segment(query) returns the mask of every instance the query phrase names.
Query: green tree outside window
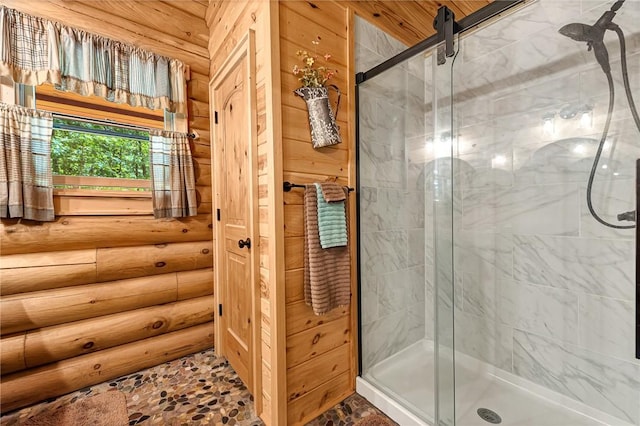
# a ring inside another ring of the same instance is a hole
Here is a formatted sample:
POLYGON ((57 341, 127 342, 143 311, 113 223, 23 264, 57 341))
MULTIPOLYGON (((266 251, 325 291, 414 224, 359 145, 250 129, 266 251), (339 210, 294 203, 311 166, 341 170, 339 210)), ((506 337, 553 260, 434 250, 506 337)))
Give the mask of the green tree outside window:
POLYGON ((148 132, 121 127, 89 122, 55 118, 51 152, 52 160, 52 171, 54 175, 84 176, 135 179, 150 179, 149 147, 148 132), (99 132, 108 133, 108 135, 98 134, 99 132), (131 139, 137 137, 142 139, 131 139))

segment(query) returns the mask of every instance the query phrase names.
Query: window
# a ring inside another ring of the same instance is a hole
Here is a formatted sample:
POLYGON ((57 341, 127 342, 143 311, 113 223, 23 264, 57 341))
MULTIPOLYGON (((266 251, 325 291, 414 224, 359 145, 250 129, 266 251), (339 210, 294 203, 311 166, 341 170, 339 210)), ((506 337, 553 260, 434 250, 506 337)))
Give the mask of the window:
MULTIPOLYGON (((51 151, 53 175, 116 178, 131 180, 150 180, 149 159, 149 135, 148 131, 86 120, 54 115, 54 126, 51 151)), ((127 190, 127 187, 108 186, 99 189, 122 190, 127 190)), ((140 188, 148 188, 148 185, 141 184, 140 188)), ((130 190, 136 190, 141 189, 134 187, 130 190)))
POLYGON ((164 112, 112 103, 97 97, 57 91, 51 85, 42 85, 35 88, 35 103, 37 109, 51 111, 54 115, 54 127, 51 150, 54 191, 54 206, 56 215, 123 215, 152 214, 150 182, 149 134, 147 128, 164 128, 164 112))

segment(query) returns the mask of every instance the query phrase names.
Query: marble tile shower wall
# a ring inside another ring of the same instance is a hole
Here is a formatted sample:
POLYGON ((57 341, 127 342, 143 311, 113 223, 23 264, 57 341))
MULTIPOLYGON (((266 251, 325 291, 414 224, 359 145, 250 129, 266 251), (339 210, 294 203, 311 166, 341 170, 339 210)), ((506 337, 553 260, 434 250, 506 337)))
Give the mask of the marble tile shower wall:
MULTIPOLYGON (((570 22, 594 23, 613 1, 541 0, 463 39, 454 71, 457 133, 457 178, 454 191, 456 349, 607 413, 633 425, 640 425, 640 361, 634 358, 635 230, 616 230, 602 226, 590 216, 586 204, 586 183, 606 115, 608 96, 606 78, 585 45, 558 34, 559 27, 570 22), (593 108, 593 125, 580 125, 580 117, 561 119, 559 113, 564 107, 590 104, 593 108), (555 113, 553 132, 543 132, 543 116, 555 113)), ((617 94, 613 123, 593 189, 593 203, 599 214, 613 222, 617 213, 635 209, 635 160, 640 157, 640 136, 631 118, 620 76, 620 56, 615 35, 606 37, 617 94)), ((630 82, 638 104, 640 89, 640 1, 628 0, 614 19, 627 34, 627 46, 630 82)))
MULTIPOLYGON (((419 176, 408 160, 408 142, 411 138, 424 140, 424 64, 413 62, 396 67, 360 86, 360 199, 361 259, 362 279, 361 283, 363 352, 363 368, 366 374, 367 369, 425 336, 424 187, 418 184, 419 176)), ((365 71, 404 50, 406 46, 360 18, 356 17, 356 67, 358 71, 365 71)))

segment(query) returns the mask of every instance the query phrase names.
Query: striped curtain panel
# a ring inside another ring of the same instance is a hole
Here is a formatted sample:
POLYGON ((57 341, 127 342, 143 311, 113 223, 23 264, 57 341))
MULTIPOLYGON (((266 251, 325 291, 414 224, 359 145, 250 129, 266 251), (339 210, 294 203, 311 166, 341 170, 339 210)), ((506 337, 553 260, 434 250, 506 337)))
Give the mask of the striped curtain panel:
POLYGON ((20 13, 16 11, 3 6, 0 12, 0 32, 1 36, 0 53, 0 71, 3 76, 11 76, 15 82, 31 85, 39 85, 46 82, 55 83, 60 82, 59 37, 56 25, 52 22, 20 13))
POLYGON ((195 186, 195 177, 192 157, 187 135, 183 133, 155 130, 150 130, 151 152, 151 175, 154 217, 159 218, 197 216, 197 202, 195 186))
POLYGON ((165 109, 171 112, 187 113, 185 65, 181 61, 154 54, 136 47, 43 19, 30 16, 3 6, 1 10, 0 33, 2 37, 0 45, 0 71, 2 75, 11 76, 15 82, 30 85, 50 83, 61 89, 84 95, 95 95, 114 102, 145 107, 152 110, 165 109))
POLYGON ((40 221, 54 221, 53 187, 50 154, 53 122, 51 113, 33 110, 18 106, 11 106, 4 104, 0 104, 0 218, 21 218, 40 221))

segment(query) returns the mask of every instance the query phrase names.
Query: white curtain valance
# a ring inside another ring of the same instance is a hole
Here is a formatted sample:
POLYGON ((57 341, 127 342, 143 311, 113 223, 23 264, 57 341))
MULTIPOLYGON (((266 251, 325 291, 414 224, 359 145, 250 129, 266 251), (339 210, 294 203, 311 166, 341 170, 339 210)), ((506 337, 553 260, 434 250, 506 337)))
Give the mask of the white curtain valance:
POLYGON ((0 20, 0 74, 12 77, 15 82, 29 85, 54 84, 57 88, 84 95, 96 95, 113 102, 145 107, 151 109, 166 109, 172 112, 186 113, 186 85, 185 66, 183 62, 162 56, 116 41, 41 18, 28 15, 2 6, 0 20))

